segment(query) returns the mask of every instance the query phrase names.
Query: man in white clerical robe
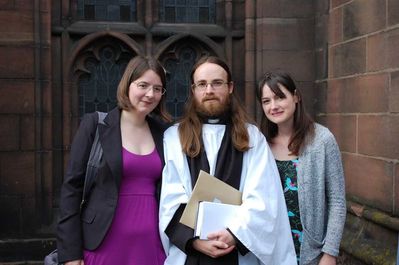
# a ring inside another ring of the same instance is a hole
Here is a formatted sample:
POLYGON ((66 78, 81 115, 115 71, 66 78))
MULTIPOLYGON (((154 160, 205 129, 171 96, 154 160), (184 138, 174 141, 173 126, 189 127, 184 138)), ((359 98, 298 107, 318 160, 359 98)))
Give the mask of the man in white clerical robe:
POLYGON ((292 265, 297 264, 286 207, 278 172, 273 156, 265 139, 256 126, 249 124, 244 111, 233 94, 233 85, 229 68, 223 61, 216 57, 203 57, 194 65, 191 78, 193 84, 187 110, 180 123, 171 127, 165 132, 164 141, 165 164, 163 175, 159 214, 160 218, 159 226, 161 239, 167 256, 165 265, 253 265, 257 264, 276 265, 292 265), (242 203, 236 216, 226 228, 208 235, 208 240, 202 240, 194 236, 194 230, 179 222, 185 206, 191 195, 199 170, 203 170, 213 175, 242 192, 242 203))

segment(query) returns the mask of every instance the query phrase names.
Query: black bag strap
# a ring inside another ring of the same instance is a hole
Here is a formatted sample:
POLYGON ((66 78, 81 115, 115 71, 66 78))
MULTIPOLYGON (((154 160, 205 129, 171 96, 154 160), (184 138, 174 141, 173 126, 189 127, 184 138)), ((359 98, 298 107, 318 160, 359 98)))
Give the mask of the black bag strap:
MULTIPOLYGON (((102 156, 103 151, 99 139, 98 125, 97 124, 95 135, 91 149, 89 159, 87 164, 85 178, 82 198, 80 206, 81 210, 87 199, 96 175, 101 162, 102 156)), ((105 124, 104 120, 108 113, 102 112, 98 112, 98 124, 105 124)))

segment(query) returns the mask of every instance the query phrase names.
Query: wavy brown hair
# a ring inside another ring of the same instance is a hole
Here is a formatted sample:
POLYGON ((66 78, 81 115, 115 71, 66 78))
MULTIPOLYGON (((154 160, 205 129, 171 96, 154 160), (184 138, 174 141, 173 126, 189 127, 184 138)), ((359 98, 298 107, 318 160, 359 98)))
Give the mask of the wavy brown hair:
MULTIPOLYGON (((181 119, 178 129, 183 152, 190 157, 195 157, 199 155, 201 150, 203 147, 201 143, 202 127, 203 124, 195 108, 193 92, 193 88, 191 88, 189 98, 185 108, 185 113, 181 119)), ((249 121, 249 119, 244 109, 236 97, 233 89, 233 93, 229 95, 230 99, 230 103, 227 111, 231 114, 231 122, 232 126, 231 128, 232 142, 235 148, 240 151, 247 151, 249 148, 249 137, 246 125, 249 121)), ((199 66, 205 63, 210 63, 219 65, 226 71, 228 80, 226 82, 232 82, 232 76, 228 66, 224 61, 217 57, 211 56, 204 56, 199 59, 193 67, 191 73, 191 83, 194 84, 194 73, 199 66)))
MULTIPOLYGON (((166 87, 166 76, 165 71, 159 61, 152 57, 137 56, 130 60, 125 69, 125 71, 119 83, 117 90, 117 97, 118 107, 124 110, 129 110, 133 108, 129 99, 129 90, 130 84, 142 76, 146 71, 151 70, 153 71, 160 77, 163 87, 166 87)), ((167 122, 171 121, 171 116, 166 110, 165 103, 166 93, 162 95, 159 103, 151 113, 151 114, 155 114, 167 122)))
MULTIPOLYGON (((314 135, 314 121, 306 111, 302 98, 301 91, 296 86, 294 81, 288 73, 277 73, 267 72, 260 81, 257 90, 257 97, 261 105, 262 103, 263 86, 267 85, 270 88, 272 92, 280 98, 287 98, 280 88, 281 85, 286 88, 294 97, 295 94, 298 98, 294 114, 294 132, 290 140, 288 147, 291 155, 298 155, 306 144, 314 135)), ((269 143, 273 143, 273 139, 278 135, 278 125, 266 119, 266 115, 262 115, 260 128, 269 143)))

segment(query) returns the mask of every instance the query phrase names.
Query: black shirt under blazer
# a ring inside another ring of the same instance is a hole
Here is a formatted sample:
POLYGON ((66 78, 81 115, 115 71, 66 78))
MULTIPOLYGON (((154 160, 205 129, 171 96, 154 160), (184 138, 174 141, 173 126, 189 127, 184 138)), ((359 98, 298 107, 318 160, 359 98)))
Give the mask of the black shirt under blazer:
MULTIPOLYGON (((98 124, 99 138, 103 151, 103 157, 87 201, 80 212, 80 205, 83 189, 86 166, 95 134, 98 118, 97 113, 86 114, 82 120, 72 143, 69 162, 61 191, 60 204, 60 215, 57 230, 57 245, 60 263, 83 258, 83 249, 93 250, 97 248, 104 238, 112 222, 118 199, 118 195, 122 174, 122 148, 120 122, 120 109, 116 108, 109 112, 103 124, 98 124)), ((163 135, 166 125, 151 117, 146 117, 158 152, 161 158, 164 167, 163 146, 163 135)))

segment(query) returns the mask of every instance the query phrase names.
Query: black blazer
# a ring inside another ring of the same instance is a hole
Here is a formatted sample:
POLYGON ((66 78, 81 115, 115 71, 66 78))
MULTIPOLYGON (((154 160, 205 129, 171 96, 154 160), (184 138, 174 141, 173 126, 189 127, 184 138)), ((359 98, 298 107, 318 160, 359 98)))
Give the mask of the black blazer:
MULTIPOLYGON (((98 124, 100 142, 103 149, 103 157, 87 201, 80 212, 80 208, 86 167, 95 134, 98 118, 97 113, 85 114, 72 143, 69 162, 61 190, 60 205, 60 215, 57 228, 57 245, 60 263, 83 258, 83 249, 94 250, 100 245, 112 222, 118 199, 119 190, 122 174, 122 148, 120 124, 120 110, 116 108, 109 112, 103 124, 98 124)), ((151 117, 146 117, 158 152, 161 157, 162 165, 164 167, 163 146, 163 135, 166 125, 151 117)))

